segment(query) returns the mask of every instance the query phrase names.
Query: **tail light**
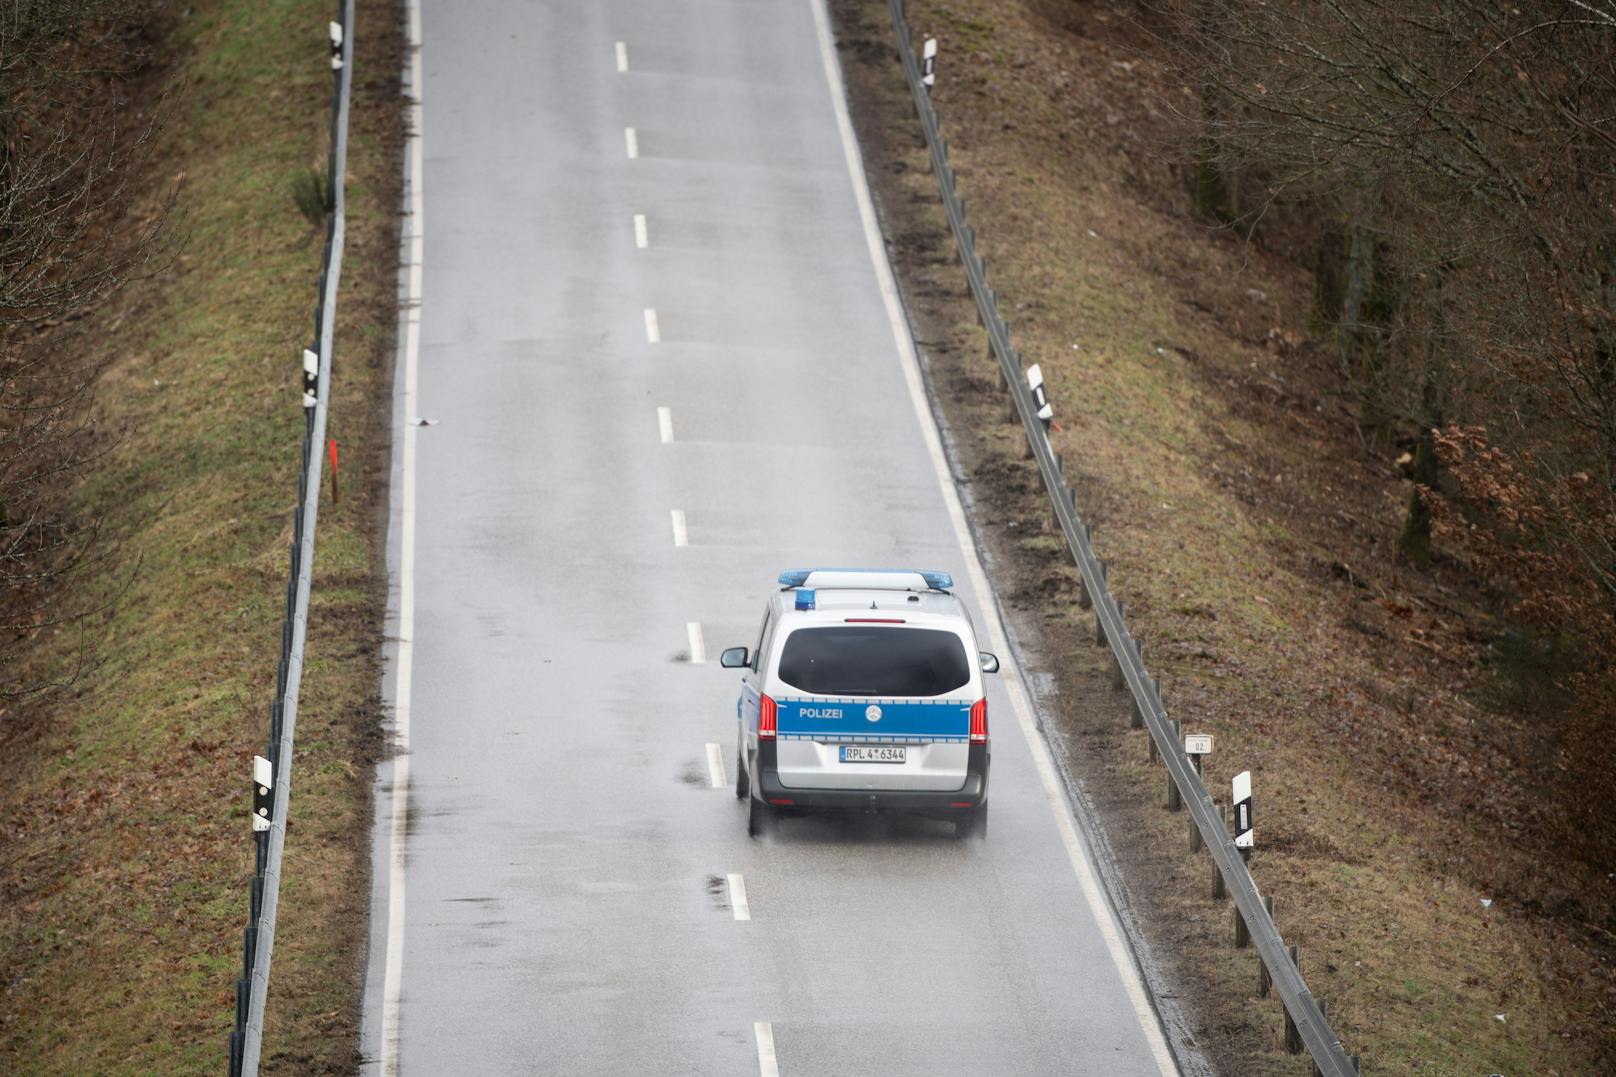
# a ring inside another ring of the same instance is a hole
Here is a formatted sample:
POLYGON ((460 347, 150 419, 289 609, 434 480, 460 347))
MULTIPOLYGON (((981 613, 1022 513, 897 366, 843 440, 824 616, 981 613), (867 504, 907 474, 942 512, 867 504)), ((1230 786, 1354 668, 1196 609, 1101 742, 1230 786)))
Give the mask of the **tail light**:
POLYGON ((775 701, 765 694, 759 696, 758 723, 757 739, 772 741, 776 739, 777 725, 777 709, 775 701))
POLYGON ((969 717, 969 742, 975 744, 987 744, 987 701, 984 697, 971 706, 969 717))

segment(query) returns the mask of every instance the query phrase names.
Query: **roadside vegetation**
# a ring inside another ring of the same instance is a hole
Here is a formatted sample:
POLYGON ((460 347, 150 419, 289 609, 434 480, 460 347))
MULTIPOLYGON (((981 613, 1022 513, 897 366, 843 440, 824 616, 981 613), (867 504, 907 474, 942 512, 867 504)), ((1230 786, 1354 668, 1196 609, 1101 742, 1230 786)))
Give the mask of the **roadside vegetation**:
MULTIPOLYGON (((1612 728, 1610 364, 1612 142, 1608 106, 1616 36, 1593 5, 1463 6, 1169 4, 1065 0, 909 0, 916 39, 938 38, 936 101, 969 212, 1017 347, 1043 367, 1056 413, 1055 444, 1173 717, 1217 738, 1206 781, 1224 802, 1233 772, 1254 771, 1258 845, 1252 869, 1338 1031, 1369 1073, 1607 1073, 1616 1067, 1611 769, 1599 741, 1612 728)), ((1211 900, 1209 861, 1189 854, 1185 816, 1163 809, 1164 779, 1110 681, 1035 474, 1024 459, 956 261, 894 52, 886 0, 833 3, 860 134, 892 248, 998 583, 1035 658, 1053 678, 1055 731, 1116 855, 1137 918, 1174 992, 1189 1000, 1194 1045, 1225 1074, 1297 1074, 1307 1065, 1282 1050, 1278 1003, 1257 998, 1256 957, 1232 947, 1229 904, 1211 900)))
MULTIPOLYGON (((48 304, 20 330, 0 311, 7 411, 0 418, 7 536, 25 519, 34 529, 6 570, 0 721, 0 1071, 19 1074, 218 1073, 225 1067, 251 872, 249 760, 265 748, 302 428, 300 353, 311 337, 320 237, 297 193, 299 178, 325 159, 329 119, 328 0, 240 0, 198 7, 136 2, 22 5, 0 17, 41 36, 36 52, 19 54, 0 39, 0 82, 20 54, 71 91, 61 106, 11 127, 0 176, 0 285, 34 273, 5 247, 11 177, 61 133, 64 157, 101 169, 90 183, 54 182, 42 207, 65 206, 69 249, 85 259, 33 275, 50 284, 89 272, 63 307, 48 304), (14 370, 34 372, 35 384, 19 389, 14 370), (104 142, 114 155, 74 154, 104 142)), ((341 499, 322 506, 309 648, 266 1045, 267 1073, 350 1072, 356 1063, 358 994, 367 899, 370 766, 380 748, 377 711, 381 609, 381 514, 395 306, 399 37, 393 5, 360 0, 348 198, 348 254, 340 298, 331 425, 341 463, 341 499)))

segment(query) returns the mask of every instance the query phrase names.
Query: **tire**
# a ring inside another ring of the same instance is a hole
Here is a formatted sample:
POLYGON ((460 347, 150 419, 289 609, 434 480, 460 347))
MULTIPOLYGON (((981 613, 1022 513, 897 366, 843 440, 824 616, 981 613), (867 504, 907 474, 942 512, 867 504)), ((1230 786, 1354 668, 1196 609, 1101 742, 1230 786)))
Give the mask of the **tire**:
POLYGON ((986 835, 988 816, 988 805, 984 803, 959 820, 955 821, 955 829, 956 837, 962 839, 968 838, 983 839, 986 835))
POLYGON ((747 832, 750 837, 756 838, 765 835, 772 827, 774 814, 772 809, 755 798, 748 798, 749 810, 747 832))
POLYGON ((746 769, 744 755, 738 747, 736 762, 736 770, 735 793, 736 798, 743 799, 749 795, 750 789, 749 775, 746 769))

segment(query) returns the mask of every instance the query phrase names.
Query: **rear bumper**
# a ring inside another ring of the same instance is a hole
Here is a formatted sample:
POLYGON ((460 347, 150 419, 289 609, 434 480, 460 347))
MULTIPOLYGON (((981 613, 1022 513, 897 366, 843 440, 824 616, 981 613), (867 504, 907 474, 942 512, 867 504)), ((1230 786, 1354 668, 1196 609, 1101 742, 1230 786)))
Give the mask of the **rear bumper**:
POLYGON ((891 790, 806 788, 785 786, 780 781, 777 770, 775 745, 765 742, 760 744, 752 788, 753 797, 787 810, 840 811, 877 811, 931 813, 947 816, 957 816, 986 802, 990 754, 987 745, 974 744, 970 746, 965 780, 961 787, 951 790, 891 790))

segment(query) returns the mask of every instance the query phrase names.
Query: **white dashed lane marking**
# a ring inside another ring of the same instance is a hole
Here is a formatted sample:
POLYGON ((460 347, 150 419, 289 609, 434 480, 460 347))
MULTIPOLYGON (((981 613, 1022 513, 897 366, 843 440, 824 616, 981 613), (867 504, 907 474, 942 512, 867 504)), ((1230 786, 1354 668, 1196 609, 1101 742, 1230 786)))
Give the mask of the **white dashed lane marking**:
POLYGON ((727 877, 727 882, 731 906, 735 921, 749 921, 751 917, 744 881, 742 875, 738 873, 730 873, 727 877))
POLYGON ((618 72, 628 72, 628 59, 626 43, 618 40, 615 44, 616 65, 618 72))
POLYGON ((624 128, 625 145, 627 157, 631 159, 636 159, 639 155, 638 141, 636 129, 632 126, 624 128))
POLYGON ((672 509, 670 513, 670 517, 674 546, 679 547, 684 547, 688 545, 688 534, 684 510, 672 509))
POLYGON ((658 406, 657 411, 658 427, 661 442, 665 444, 673 443, 674 435, 671 408, 664 406, 658 406))
POLYGON ((699 622, 687 622, 687 631, 689 646, 689 660, 691 664, 703 664, 706 660, 705 649, 702 629, 699 622))
POLYGON ((646 335, 649 343, 655 344, 660 342, 661 338, 657 311, 653 308, 644 308, 644 319, 646 335))
POLYGON ((710 779, 710 783, 713 788, 724 788, 727 784, 724 767, 722 749, 720 744, 711 742, 706 745, 706 753, 710 779))
POLYGON ((636 247, 642 249, 648 247, 648 234, 647 221, 644 214, 634 214, 633 221, 636 247))
POLYGON ((770 1022, 756 1021, 753 1026, 756 1039, 760 1077, 779 1077, 772 1026, 770 1022))

